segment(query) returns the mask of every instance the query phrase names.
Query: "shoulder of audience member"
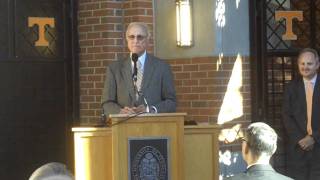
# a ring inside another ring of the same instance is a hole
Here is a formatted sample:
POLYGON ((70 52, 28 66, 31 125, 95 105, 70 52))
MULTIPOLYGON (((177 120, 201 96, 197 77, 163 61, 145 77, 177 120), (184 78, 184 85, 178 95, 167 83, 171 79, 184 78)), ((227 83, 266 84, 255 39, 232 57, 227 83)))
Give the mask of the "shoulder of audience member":
POLYGON ((223 178, 223 180, 239 180, 248 179, 247 175, 244 173, 238 173, 240 174, 236 174, 232 176, 223 178))

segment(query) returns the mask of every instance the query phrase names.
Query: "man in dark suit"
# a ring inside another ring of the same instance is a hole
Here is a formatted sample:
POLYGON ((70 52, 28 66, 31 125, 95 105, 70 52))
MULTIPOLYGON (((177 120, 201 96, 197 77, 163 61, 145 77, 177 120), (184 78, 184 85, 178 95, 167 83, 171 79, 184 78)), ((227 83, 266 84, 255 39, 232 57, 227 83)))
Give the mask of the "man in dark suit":
POLYGON ((251 123, 245 131, 243 140, 242 145, 242 155, 248 166, 246 172, 238 174, 234 176, 226 178, 226 180, 291 180, 291 178, 285 176, 278 173, 273 169, 269 163, 271 156, 275 153, 277 146, 277 135, 275 131, 268 125, 261 122, 251 123))
POLYGON ((146 52, 150 35, 146 23, 134 22, 129 24, 126 33, 126 37, 128 48, 130 52, 130 57, 114 62, 107 67, 106 80, 104 85, 103 100, 104 105, 103 107, 106 115, 114 113, 130 114, 150 111, 155 113, 170 112, 175 112, 176 106, 176 97, 172 73, 169 65, 163 61, 146 52), (135 55, 138 55, 136 80, 133 80, 134 64, 133 59, 135 55))
POLYGON ((301 51, 298 57, 298 68, 301 76, 293 80, 287 85, 284 96, 283 111, 283 120, 285 129, 288 137, 287 148, 288 159, 287 157, 288 175, 297 180, 315 180, 320 179, 320 123, 320 77, 317 76, 319 67, 319 59, 317 51, 313 49, 307 48, 301 51))

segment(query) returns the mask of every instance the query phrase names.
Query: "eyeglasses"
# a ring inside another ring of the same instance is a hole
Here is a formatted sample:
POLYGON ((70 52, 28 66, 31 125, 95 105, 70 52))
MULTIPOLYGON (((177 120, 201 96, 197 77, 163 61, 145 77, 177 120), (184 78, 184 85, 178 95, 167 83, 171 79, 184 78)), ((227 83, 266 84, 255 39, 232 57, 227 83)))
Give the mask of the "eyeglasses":
POLYGON ((130 40, 138 39, 136 40, 141 41, 145 39, 147 37, 143 35, 135 35, 137 36, 133 35, 130 35, 126 37, 130 40))

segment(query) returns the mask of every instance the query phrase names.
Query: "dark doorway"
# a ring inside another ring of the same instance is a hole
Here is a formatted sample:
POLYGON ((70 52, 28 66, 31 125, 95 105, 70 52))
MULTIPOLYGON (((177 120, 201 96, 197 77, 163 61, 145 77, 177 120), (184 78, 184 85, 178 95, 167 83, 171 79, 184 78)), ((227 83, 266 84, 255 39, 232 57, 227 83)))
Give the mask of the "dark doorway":
POLYGON ((251 33, 252 44, 251 48, 252 56, 252 77, 254 85, 253 109, 253 119, 262 120, 272 125, 277 131, 281 139, 277 153, 274 160, 276 169, 282 172, 286 172, 286 158, 284 148, 285 141, 284 130, 281 122, 281 109, 283 93, 286 82, 287 83, 297 75, 296 60, 299 51, 304 48, 311 47, 319 50, 320 46, 320 0, 257 0, 251 0, 251 30, 255 33, 251 33), (303 21, 293 20, 293 32, 297 35, 298 39, 294 41, 286 41, 282 40, 283 33, 284 35, 286 22, 283 20, 279 21, 275 21, 275 10, 294 10, 303 11, 303 21))
POLYGON ((69 155, 68 154, 71 141, 70 137, 70 128, 73 123, 74 107, 74 90, 75 86, 73 69, 75 65, 73 58, 72 37, 72 12, 71 0, 56 0, 52 1, 44 0, 1 0, 0 5, 0 83, 0 135, 0 179, 20 180, 27 179, 35 169, 45 163, 56 161, 70 164, 68 161, 69 155), (45 24, 45 39, 49 42, 48 46, 34 46, 40 32, 37 25, 28 27, 28 17, 48 17, 54 19, 54 27, 45 24))

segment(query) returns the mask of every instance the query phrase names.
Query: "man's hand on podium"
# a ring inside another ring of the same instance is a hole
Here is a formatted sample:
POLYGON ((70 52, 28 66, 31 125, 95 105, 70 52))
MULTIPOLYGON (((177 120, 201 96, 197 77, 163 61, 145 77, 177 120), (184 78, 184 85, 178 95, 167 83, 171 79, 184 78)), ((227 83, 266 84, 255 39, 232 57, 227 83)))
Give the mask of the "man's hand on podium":
POLYGON ((146 112, 146 106, 142 105, 137 106, 139 107, 135 107, 129 108, 131 107, 125 107, 120 110, 120 114, 134 114, 146 112))
POLYGON ((133 109, 135 113, 141 113, 146 112, 146 107, 143 105, 139 105, 138 107, 134 107, 131 109, 133 109))
POLYGON ((134 109, 129 107, 125 107, 120 110, 120 114, 133 114, 136 112, 133 110, 134 109))

